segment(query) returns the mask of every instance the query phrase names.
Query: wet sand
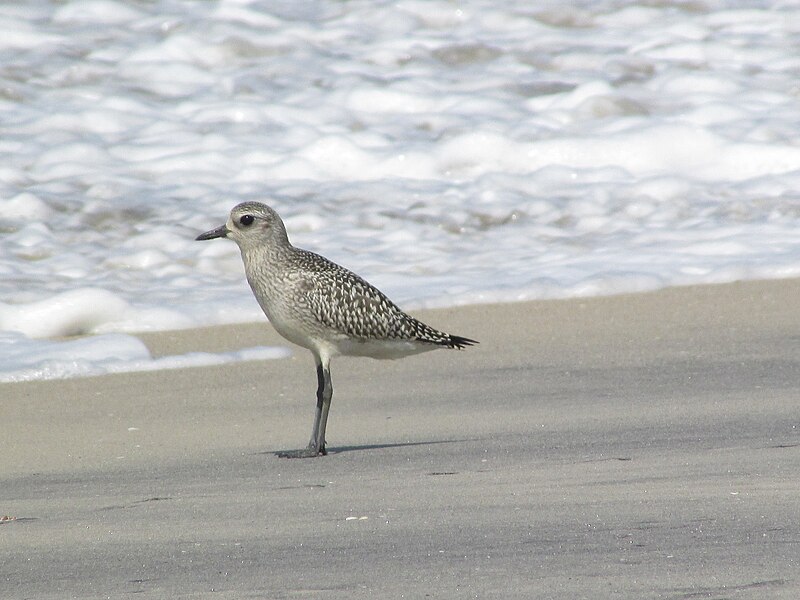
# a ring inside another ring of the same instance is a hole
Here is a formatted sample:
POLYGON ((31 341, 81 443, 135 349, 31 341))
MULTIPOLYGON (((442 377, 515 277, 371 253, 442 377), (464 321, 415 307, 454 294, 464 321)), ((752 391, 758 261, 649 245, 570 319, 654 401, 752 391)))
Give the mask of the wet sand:
MULTIPOLYGON (((333 362, 334 399, 328 429, 329 456, 307 460, 278 459, 277 451, 305 446, 311 427, 315 378, 311 354, 295 347, 292 358, 216 367, 0 385, 0 515, 13 519, 0 524, 0 598, 549 598, 572 599, 725 598, 800 598, 800 279, 681 288, 616 297, 479 306, 414 313, 438 328, 480 340, 480 346, 462 352, 440 351, 392 362, 342 358, 333 362)), ((155 355, 231 350, 254 345, 287 345, 264 322, 247 325, 141 335, 155 355)))

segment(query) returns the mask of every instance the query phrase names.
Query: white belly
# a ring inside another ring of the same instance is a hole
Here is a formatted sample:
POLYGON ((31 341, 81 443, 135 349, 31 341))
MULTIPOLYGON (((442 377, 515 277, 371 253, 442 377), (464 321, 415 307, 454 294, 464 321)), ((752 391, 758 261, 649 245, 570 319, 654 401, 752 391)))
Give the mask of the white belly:
POLYGON ((399 340, 377 340, 361 341, 349 339, 331 342, 338 354, 350 356, 363 356, 378 359, 396 359, 436 349, 438 346, 428 343, 399 340))

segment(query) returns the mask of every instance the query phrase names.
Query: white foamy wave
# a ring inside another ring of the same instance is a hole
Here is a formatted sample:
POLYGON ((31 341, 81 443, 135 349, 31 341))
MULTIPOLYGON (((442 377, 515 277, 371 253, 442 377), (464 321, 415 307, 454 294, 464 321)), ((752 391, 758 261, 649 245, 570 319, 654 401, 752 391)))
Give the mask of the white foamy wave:
POLYGON ((10 344, 43 349, 37 338, 158 330, 264 319, 247 287, 236 247, 228 241, 194 242, 195 235, 223 222, 233 204, 261 198, 280 210, 295 244, 320 252, 366 276, 406 308, 628 292, 677 285, 800 275, 800 115, 796 77, 800 59, 793 54, 800 8, 791 3, 761 3, 745 9, 729 3, 686 4, 621 2, 347 2, 328 0, 127 3, 113 0, 82 0, 66 3, 31 2, 0 5, 0 122, 0 329, 13 333, 10 344))
POLYGON ((284 358, 290 355, 289 349, 276 347, 255 347, 227 353, 212 353, 200 352, 153 358, 144 344, 133 336, 122 334, 104 334, 67 341, 32 340, 21 334, 3 331, 0 335, 0 349, 3 353, 3 363, 0 367, 0 382, 13 382, 95 376, 136 371, 143 371, 219 365, 244 360, 260 360, 284 358))

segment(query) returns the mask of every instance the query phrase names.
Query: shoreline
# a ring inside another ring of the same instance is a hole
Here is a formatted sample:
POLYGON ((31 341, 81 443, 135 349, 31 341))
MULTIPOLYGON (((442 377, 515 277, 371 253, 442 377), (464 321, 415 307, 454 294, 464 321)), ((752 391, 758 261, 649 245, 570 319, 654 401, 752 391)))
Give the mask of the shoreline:
MULTIPOLYGON (((458 305, 454 306, 408 310, 409 314, 425 321, 434 321, 440 317, 449 322, 468 323, 482 320, 481 313, 485 310, 493 313, 506 307, 513 312, 517 308, 534 313, 541 309, 560 315, 587 304, 596 304, 606 306, 619 303, 627 305, 651 301, 663 311, 671 304, 681 306, 684 298, 691 299, 692 304, 688 308, 692 311, 701 310, 701 304, 715 294, 726 295, 728 291, 755 301, 760 294, 769 303, 792 297, 796 293, 800 293, 800 278, 786 278, 735 281, 727 283, 681 285, 640 292, 626 292, 604 295, 582 297, 556 298, 458 305), (563 310, 558 310, 556 306, 563 306, 563 310), (461 318, 457 313, 465 313, 461 318)), ((133 332, 129 334, 142 340, 152 352, 154 358, 197 351, 218 352, 228 352, 252 345, 284 345, 300 352, 307 352, 277 335, 265 318, 252 322, 216 325, 150 332, 133 332)), ((712 311, 708 311, 703 315, 686 314, 697 320, 707 317, 712 311)), ((727 312, 733 317, 735 309, 729 308, 727 312)))
MULTIPOLYGON (((399 376, 423 364, 445 364, 457 371, 461 362, 464 370, 518 365, 557 364, 565 369, 575 366, 594 364, 600 368, 693 354, 701 357, 724 356, 726 351, 745 352, 755 337, 770 338, 800 330, 800 311, 792 309, 800 295, 800 278, 667 288, 655 291, 583 298, 540 300, 410 311, 415 316, 442 330, 478 339, 479 346, 462 351, 438 351, 397 361, 384 361, 347 357, 334 358, 333 367, 334 386, 344 376, 358 384, 361 369, 377 379, 375 389, 381 389, 380 378, 382 374, 399 376), (598 346, 606 347, 604 354, 598 354, 598 346)), ((31 401, 41 404, 38 411, 48 411, 47 398, 76 401, 94 394, 101 398, 106 388, 115 390, 159 389, 159 395, 170 398, 169 381, 179 382, 181 388, 208 380, 216 386, 226 386, 226 378, 235 379, 239 372, 254 373, 263 372, 266 379, 304 390, 291 406, 292 411, 311 410, 315 381, 310 353, 280 337, 265 318, 259 322, 133 334, 147 346, 153 358, 197 352, 230 352, 253 346, 281 346, 292 353, 286 358, 162 370, 136 371, 95 376, 7 383, 0 384, 0 396, 7 413, 6 422, 12 424, 28 412, 31 401)), ((18 451, 25 455, 38 454, 26 442, 11 437, 9 446, 12 456, 18 451)), ((305 420, 301 418, 296 430, 305 431, 305 420)))

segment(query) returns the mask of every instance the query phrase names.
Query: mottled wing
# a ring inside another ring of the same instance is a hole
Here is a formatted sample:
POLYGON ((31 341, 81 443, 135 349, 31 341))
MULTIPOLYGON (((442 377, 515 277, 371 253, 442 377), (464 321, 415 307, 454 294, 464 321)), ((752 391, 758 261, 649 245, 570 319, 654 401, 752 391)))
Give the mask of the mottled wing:
POLYGON ((298 255, 301 268, 314 278, 305 287, 307 302, 316 319, 325 326, 353 338, 365 340, 417 340, 457 348, 471 345, 474 341, 440 332, 406 314, 384 294, 359 276, 325 258, 308 251, 301 251, 298 255))

